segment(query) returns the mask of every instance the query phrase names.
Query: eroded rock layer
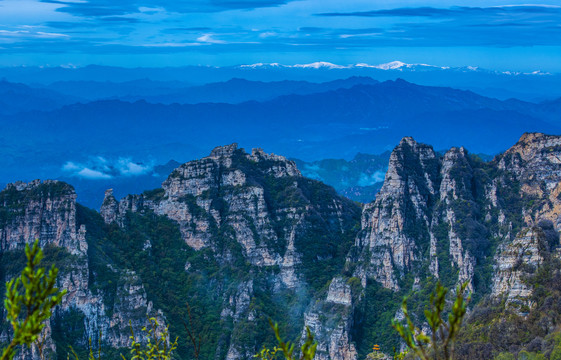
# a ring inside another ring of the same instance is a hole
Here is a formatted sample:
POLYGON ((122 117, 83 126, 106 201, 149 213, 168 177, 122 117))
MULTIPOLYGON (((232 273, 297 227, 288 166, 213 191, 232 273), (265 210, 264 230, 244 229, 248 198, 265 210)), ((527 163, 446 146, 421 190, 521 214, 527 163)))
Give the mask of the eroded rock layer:
MULTIPOLYGON (((496 302, 524 320, 539 304, 535 297, 535 284, 543 266, 550 268, 560 260, 558 233, 561 229, 561 137, 527 133, 511 148, 488 163, 459 146, 442 153, 407 136, 392 151, 383 187, 372 202, 361 206, 337 195, 332 188, 302 176, 293 161, 255 149, 249 154, 235 144, 215 148, 208 157, 180 165, 159 188, 118 200, 109 189, 99 214, 76 204, 76 196, 71 186, 54 181, 10 184, 0 195, 0 273, 4 280, 18 273, 16 264, 24 246, 38 237, 47 254, 61 269, 59 284, 70 292, 45 330, 49 350, 59 352, 61 347, 86 345, 89 337, 95 341, 101 329, 103 343, 109 350, 127 346, 129 319, 138 330, 148 313, 156 316, 181 338, 189 339, 184 323, 205 336, 200 358, 233 360, 250 358, 262 345, 275 343, 268 325, 268 317, 278 321, 286 337, 303 338, 306 325, 317 335, 319 360, 353 360, 364 357, 377 342, 387 354, 401 345, 390 327, 391 320, 404 318, 399 309, 403 295, 411 295, 411 305, 422 315, 422 304, 437 280, 449 287, 466 282, 474 297, 475 314, 480 300, 496 302)), ((180 358, 192 358, 194 349, 185 342, 177 349, 180 358)), ((3 323, 0 341, 9 337, 9 327, 3 323)), ((547 329, 555 329, 555 320, 549 320, 547 329)))

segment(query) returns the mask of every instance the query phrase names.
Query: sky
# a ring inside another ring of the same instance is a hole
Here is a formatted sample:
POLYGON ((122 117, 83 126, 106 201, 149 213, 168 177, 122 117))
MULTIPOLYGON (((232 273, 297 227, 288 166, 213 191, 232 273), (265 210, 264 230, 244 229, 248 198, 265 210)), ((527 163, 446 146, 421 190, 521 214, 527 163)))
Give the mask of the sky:
POLYGON ((410 0, 131 0, 0 0, 0 66, 83 66, 91 64, 131 67, 149 67, 199 65, 220 66, 260 63, 280 63, 289 65, 322 61, 345 65, 359 63, 378 64, 397 60, 409 63, 423 63, 441 66, 476 66, 496 70, 561 72, 561 1, 545 0, 532 4, 525 0, 477 0, 461 1, 439 0, 426 1, 410 0))

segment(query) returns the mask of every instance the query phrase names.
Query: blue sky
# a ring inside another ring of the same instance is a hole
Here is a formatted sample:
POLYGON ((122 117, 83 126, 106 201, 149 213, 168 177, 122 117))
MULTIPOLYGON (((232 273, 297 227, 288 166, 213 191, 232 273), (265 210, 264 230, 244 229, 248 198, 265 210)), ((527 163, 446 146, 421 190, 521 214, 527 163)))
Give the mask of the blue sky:
POLYGON ((138 0, 0 0, 0 66, 35 65, 82 65, 95 64, 134 67, 138 66, 227 65, 273 62, 291 64, 325 61, 341 64, 365 63, 376 64, 398 60, 410 63, 425 63, 443 66, 476 66, 500 70, 561 72, 561 4, 559 0, 545 0, 530 5, 527 0, 514 1, 492 0, 450 1, 444 0, 423 1, 355 0, 138 0))

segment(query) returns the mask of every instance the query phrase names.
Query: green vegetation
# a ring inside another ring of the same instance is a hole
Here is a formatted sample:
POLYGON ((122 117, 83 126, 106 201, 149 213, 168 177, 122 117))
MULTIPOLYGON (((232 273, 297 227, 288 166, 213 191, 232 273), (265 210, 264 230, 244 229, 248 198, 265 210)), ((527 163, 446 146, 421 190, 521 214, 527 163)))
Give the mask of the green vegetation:
POLYGON ((286 360, 292 360, 296 359, 303 360, 313 360, 317 348, 317 344, 314 340, 314 337, 309 328, 306 326, 306 338, 300 349, 300 357, 298 358, 294 352, 295 344, 289 341, 285 342, 280 335, 278 324, 273 324, 271 320, 269 320, 270 325, 273 330, 278 343, 278 345, 270 349, 266 346, 257 354, 253 357, 263 360, 275 360, 281 352, 286 360))
POLYGON ((404 325, 398 321, 393 321, 393 326, 410 350, 421 359, 426 360, 430 358, 436 360, 451 360, 454 356, 454 343, 461 326, 464 315, 465 316, 467 303, 471 297, 464 298, 464 294, 468 283, 466 282, 456 288, 455 300, 448 316, 448 322, 443 319, 445 312, 447 290, 438 282, 434 291, 430 297, 430 307, 424 311, 425 316, 430 329, 430 334, 427 334, 414 324, 407 307, 407 298, 403 299, 402 310, 407 325, 404 325))
POLYGON ((526 359, 532 359, 533 354, 537 356, 541 354, 550 360, 557 349, 557 354, 561 354, 561 338, 558 334, 558 330, 561 325, 561 275, 558 271, 561 267, 561 262, 553 252, 555 244, 559 238, 552 224, 548 222, 542 222, 536 231, 541 232, 540 238, 540 254, 545 260, 536 268, 524 267, 526 275, 522 278, 524 282, 533 289, 532 295, 526 302, 533 305, 529 307, 523 303, 506 303, 506 299, 496 300, 486 297, 481 300, 473 309, 458 337, 457 352, 459 360, 467 360, 475 358, 492 358, 500 356, 506 359, 511 355, 518 359, 522 356, 526 359))
POLYGON ((25 345, 29 346, 34 343, 41 344, 38 337, 45 326, 44 322, 51 317, 52 309, 61 302, 66 290, 60 291, 55 286, 58 269, 53 265, 49 271, 39 266, 44 255, 36 240, 32 248, 26 245, 25 252, 27 260, 26 266, 19 277, 11 280, 6 285, 6 296, 4 303, 7 314, 7 318, 12 327, 13 333, 11 341, 2 352, 1 360, 11 360, 14 356, 17 347, 25 345))
POLYGON ((388 352, 395 347, 399 347, 399 338, 391 326, 391 322, 395 315, 397 309, 399 308, 400 296, 393 291, 385 288, 375 281, 369 281, 365 290, 363 299, 359 304, 355 312, 354 319, 355 327, 352 335, 357 344, 357 349, 360 357, 363 357, 370 353, 372 344, 380 344, 383 351, 388 352))
MULTIPOLYGON (((172 354, 177 347, 178 338, 176 337, 172 344, 169 340, 169 334, 168 330, 169 326, 162 331, 160 330, 158 321, 154 318, 150 318, 149 321, 150 324, 148 328, 143 327, 142 330, 145 334, 146 342, 138 342, 133 330, 132 325, 130 326, 131 332, 131 339, 130 352, 132 356, 131 360, 172 360, 172 354)), ((122 360, 127 360, 125 356, 121 355, 122 360)))

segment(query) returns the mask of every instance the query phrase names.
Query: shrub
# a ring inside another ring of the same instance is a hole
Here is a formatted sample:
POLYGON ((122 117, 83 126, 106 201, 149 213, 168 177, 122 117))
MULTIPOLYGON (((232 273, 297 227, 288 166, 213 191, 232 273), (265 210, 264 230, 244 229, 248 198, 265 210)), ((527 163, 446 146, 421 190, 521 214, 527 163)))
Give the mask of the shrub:
MULTIPOLYGON (((22 345, 30 346, 37 341, 41 332, 45 326, 44 322, 51 317, 52 309, 60 303, 66 291, 60 291, 55 286, 58 269, 53 265, 48 272, 44 268, 38 267, 44 255, 36 240, 32 247, 26 245, 25 252, 27 263, 20 276, 9 281, 6 285, 6 297, 4 302, 8 320, 13 328, 13 336, 8 346, 2 352, 1 360, 10 360, 14 357, 16 348, 22 345)), ((37 345, 41 350, 41 341, 37 345)))
MULTIPOLYGON (((281 352, 286 360, 291 360, 298 359, 294 353, 295 344, 291 342, 284 342, 280 336, 278 324, 273 324, 271 320, 269 320, 270 325, 274 332, 279 345, 271 349, 264 346, 262 350, 253 357, 263 360, 275 360, 281 352)), ((298 360, 313 360, 318 343, 314 342, 314 337, 309 328, 306 326, 306 339, 304 343, 301 347, 301 355, 298 360)))
POLYGON ((418 327, 414 325, 407 308, 407 298, 403 299, 402 308, 406 322, 406 326, 396 321, 391 322, 393 326, 414 354, 423 360, 428 360, 430 356, 435 360, 446 360, 453 359, 454 349, 454 342, 462 323, 463 317, 465 316, 467 303, 471 297, 464 298, 464 293, 468 283, 466 282, 457 287, 456 298, 448 315, 447 323, 443 318, 446 302, 446 296, 448 289, 444 288, 439 282, 430 297, 430 304, 429 309, 425 310, 425 316, 432 334, 426 334, 418 327))

